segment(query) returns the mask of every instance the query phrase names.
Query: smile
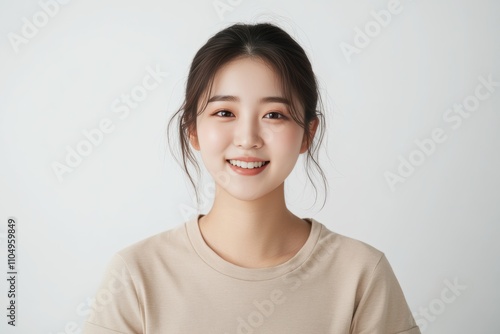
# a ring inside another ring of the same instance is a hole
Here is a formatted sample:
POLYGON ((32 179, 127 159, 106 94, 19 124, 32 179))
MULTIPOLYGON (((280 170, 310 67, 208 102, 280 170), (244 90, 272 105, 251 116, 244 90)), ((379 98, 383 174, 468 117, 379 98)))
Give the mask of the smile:
POLYGON ((228 162, 232 165, 235 166, 242 168, 247 169, 259 168, 269 163, 269 161, 259 162, 248 162, 237 160, 225 160, 228 162))
POLYGON ((259 162, 247 162, 236 160, 226 160, 232 170, 241 175, 254 175, 258 174, 264 170, 270 162, 271 161, 259 162))

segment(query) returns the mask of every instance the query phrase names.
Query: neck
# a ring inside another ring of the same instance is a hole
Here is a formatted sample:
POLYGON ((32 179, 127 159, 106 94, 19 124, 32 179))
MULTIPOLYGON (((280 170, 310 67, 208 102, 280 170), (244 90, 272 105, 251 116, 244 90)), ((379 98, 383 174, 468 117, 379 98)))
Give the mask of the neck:
POLYGON ((294 215, 287 209, 284 198, 284 183, 265 196, 251 201, 244 201, 237 199, 220 189, 216 189, 216 194, 213 206, 210 211, 199 220, 200 230, 206 243, 220 256, 230 262, 245 267, 263 267, 276 265, 289 259, 301 248, 309 236, 310 226, 307 222, 294 215))

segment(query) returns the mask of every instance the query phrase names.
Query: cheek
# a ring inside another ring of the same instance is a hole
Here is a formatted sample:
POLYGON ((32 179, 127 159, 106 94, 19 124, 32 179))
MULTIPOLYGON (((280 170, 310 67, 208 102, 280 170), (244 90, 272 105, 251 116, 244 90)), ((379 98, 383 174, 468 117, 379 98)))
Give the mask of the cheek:
POLYGON ((296 129, 285 129, 281 132, 275 133, 272 140, 268 142, 268 146, 269 146, 272 152, 272 156, 269 157, 274 160, 280 162, 274 166, 277 166, 279 165, 279 170, 284 173, 288 173, 293 169, 297 162, 298 157, 300 153, 300 149, 302 136, 300 131, 296 129))
POLYGON ((303 130, 299 126, 295 127, 289 127, 291 128, 284 127, 272 132, 269 137, 268 143, 277 149, 275 150, 285 156, 299 152, 302 140, 303 134, 303 130))
POLYGON ((198 134, 200 141, 200 146, 203 151, 218 151, 224 149, 227 145, 229 140, 230 140, 229 136, 228 131, 224 131, 216 126, 205 126, 201 125, 199 129, 198 134))

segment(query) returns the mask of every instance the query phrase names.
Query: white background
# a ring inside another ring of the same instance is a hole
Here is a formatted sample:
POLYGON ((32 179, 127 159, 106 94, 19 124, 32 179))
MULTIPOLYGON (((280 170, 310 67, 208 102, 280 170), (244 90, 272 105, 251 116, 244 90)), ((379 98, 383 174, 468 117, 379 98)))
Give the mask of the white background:
MULTIPOLYGON (((385 252, 399 280, 413 313, 424 333, 499 333, 498 301, 500 297, 499 233, 500 143, 500 86, 479 92, 489 93, 459 126, 443 118, 454 104, 473 103, 480 76, 500 83, 499 1, 401 1, 399 11, 378 34, 372 29, 369 43, 348 59, 341 50, 342 42, 355 46, 356 29, 378 28, 371 11, 387 10, 389 1, 229 1, 231 8, 219 16, 212 0, 182 1, 74 1, 59 5, 54 16, 43 14, 42 4, 51 1, 1 1, 0 8, 0 237, 2 271, 6 268, 6 219, 14 216, 18 222, 18 326, 14 329, 6 324, 7 281, 1 279, 1 333, 65 333, 77 333, 86 316, 88 299, 94 295, 106 264, 116 251, 136 241, 178 225, 194 214, 194 197, 185 176, 168 151, 165 132, 167 120, 180 105, 190 62, 198 48, 214 33, 235 22, 274 21, 294 36, 306 49, 319 80, 325 101, 327 135, 320 159, 330 184, 326 205, 321 211, 322 195, 315 204, 311 185, 301 196, 304 179, 302 158, 287 182, 287 197, 290 210, 302 217, 313 217, 334 231, 362 240, 385 252), (60 182, 52 168, 54 162, 64 163, 69 148, 75 149, 85 138, 81 131, 95 129, 103 119, 109 119, 115 128, 60 182), (112 109, 112 101, 140 86, 149 66, 169 73, 123 120, 112 109), (417 158, 422 157, 414 171, 391 189, 384 173, 397 173, 401 159, 417 158), (447 138, 428 155, 421 154, 415 141, 427 139, 439 127, 447 138), (11 41, 14 35, 23 38, 23 26, 37 20, 38 32, 17 45, 11 41), (455 292, 449 290, 446 281, 463 286, 455 292)), ((209 180, 204 180, 205 198, 210 198, 209 180)))

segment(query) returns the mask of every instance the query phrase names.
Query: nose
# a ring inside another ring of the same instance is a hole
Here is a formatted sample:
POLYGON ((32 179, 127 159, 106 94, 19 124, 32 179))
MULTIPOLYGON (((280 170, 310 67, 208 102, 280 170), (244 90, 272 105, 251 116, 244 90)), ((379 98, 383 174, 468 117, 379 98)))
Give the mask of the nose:
POLYGON ((260 148, 263 144, 263 139, 261 135, 261 130, 257 119, 244 118, 240 118, 238 124, 235 128, 234 137, 234 145, 243 149, 260 148))

